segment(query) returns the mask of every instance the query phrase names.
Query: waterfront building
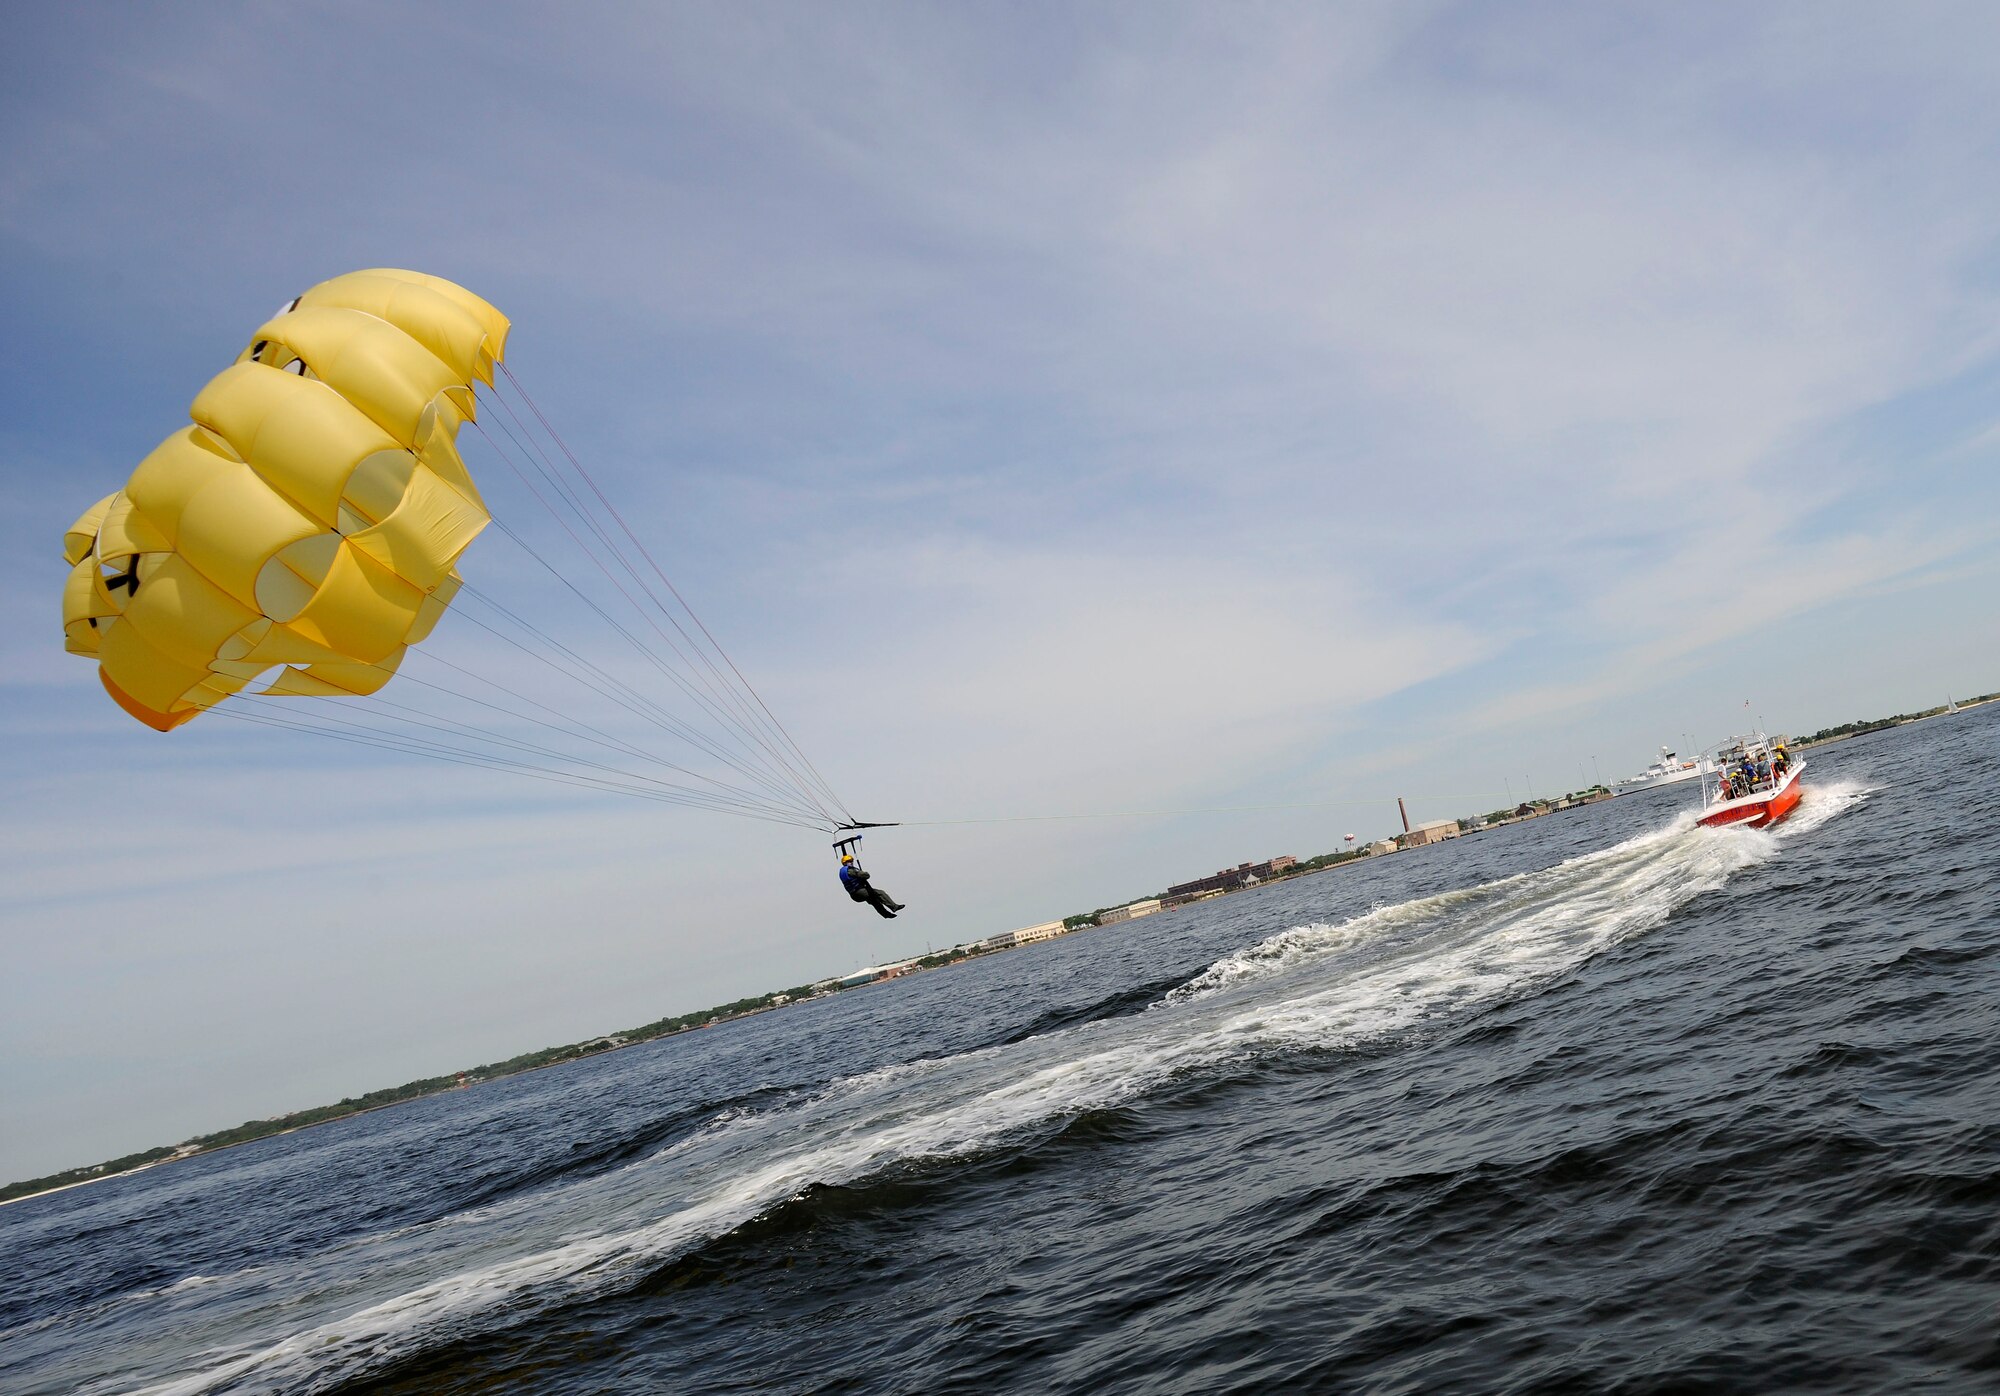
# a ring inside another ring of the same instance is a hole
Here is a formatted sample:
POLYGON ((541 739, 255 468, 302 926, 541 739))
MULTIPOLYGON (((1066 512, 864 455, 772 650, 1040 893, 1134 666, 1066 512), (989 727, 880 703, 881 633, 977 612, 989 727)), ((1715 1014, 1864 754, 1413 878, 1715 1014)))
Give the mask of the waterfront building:
POLYGON ((1255 864, 1242 863, 1231 869, 1222 870, 1210 876, 1168 888, 1167 897, 1177 899, 1186 899, 1204 892, 1233 890, 1263 881, 1294 866, 1298 860, 1293 855, 1278 855, 1264 862, 1255 864))
POLYGON ((975 943, 972 948, 979 950, 994 950, 1007 949, 1048 939, 1065 933, 1065 922, 1053 921, 997 934, 975 943))
POLYGON ((1421 846, 1459 837, 1461 832, 1455 818, 1416 825, 1400 838, 1405 847, 1421 846))

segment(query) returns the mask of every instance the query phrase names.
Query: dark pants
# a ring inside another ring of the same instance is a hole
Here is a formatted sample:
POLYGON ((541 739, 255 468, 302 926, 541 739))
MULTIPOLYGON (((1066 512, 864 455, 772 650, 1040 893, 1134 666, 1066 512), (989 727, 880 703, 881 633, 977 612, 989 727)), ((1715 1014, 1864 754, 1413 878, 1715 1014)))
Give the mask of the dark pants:
POLYGON ((848 887, 848 893, 851 899, 871 905, 883 918, 892 918, 903 908, 903 904, 897 903, 883 891, 871 885, 864 885, 860 887, 848 887))

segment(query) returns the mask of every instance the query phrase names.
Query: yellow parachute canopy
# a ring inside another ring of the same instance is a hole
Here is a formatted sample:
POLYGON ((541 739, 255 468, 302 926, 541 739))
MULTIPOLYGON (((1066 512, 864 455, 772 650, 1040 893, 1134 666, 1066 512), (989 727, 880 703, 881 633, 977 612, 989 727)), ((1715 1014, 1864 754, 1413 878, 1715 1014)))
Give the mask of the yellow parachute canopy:
POLYGON ((510 323, 488 303, 449 281, 409 271, 380 269, 352 273, 316 285, 257 330, 247 350, 196 395, 189 425, 166 439, 137 466, 124 489, 93 505, 64 536, 71 571, 62 601, 67 649, 98 658, 103 686, 129 714, 160 731, 171 730, 279 667, 265 694, 372 694, 392 677, 407 646, 426 638, 458 587, 455 563, 490 517, 454 443, 458 427, 475 415, 474 384, 491 384, 510 323))

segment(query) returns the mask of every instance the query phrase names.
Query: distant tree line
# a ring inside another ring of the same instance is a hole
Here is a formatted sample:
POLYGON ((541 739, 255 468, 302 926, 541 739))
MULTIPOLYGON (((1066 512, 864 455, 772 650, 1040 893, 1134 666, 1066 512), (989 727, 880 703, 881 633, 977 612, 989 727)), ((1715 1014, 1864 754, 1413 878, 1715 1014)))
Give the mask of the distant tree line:
MULTIPOLYGON (((1922 710, 1876 719, 1861 719, 1821 729, 1808 736, 1797 739, 1801 744, 1815 743, 1841 737, 1856 736, 1889 728, 1909 722, 1944 714, 1949 710, 1946 704, 1922 710)), ((2000 692, 1976 696, 1965 701, 1967 705, 1988 702, 2000 697, 2000 692)))
POLYGON ((1310 872, 1368 856, 1365 847, 1338 850, 1299 861, 1280 875, 1278 880, 1296 873, 1310 872))
POLYGON ((172 1156, 177 1150, 172 1146, 162 1146, 91 1166, 75 1168, 41 1178, 12 1183, 0 1188, 0 1202, 60 1188, 136 1169, 172 1156))

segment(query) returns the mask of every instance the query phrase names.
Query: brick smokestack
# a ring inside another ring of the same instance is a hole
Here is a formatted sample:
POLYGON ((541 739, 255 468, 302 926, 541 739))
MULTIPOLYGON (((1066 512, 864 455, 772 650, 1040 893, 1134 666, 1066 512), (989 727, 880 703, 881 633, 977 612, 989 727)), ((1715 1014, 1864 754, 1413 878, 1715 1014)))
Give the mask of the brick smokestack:
POLYGON ((1402 797, 1398 797, 1399 812, 1402 818, 1403 830, 1406 834, 1412 832, 1404 802, 1402 797))

